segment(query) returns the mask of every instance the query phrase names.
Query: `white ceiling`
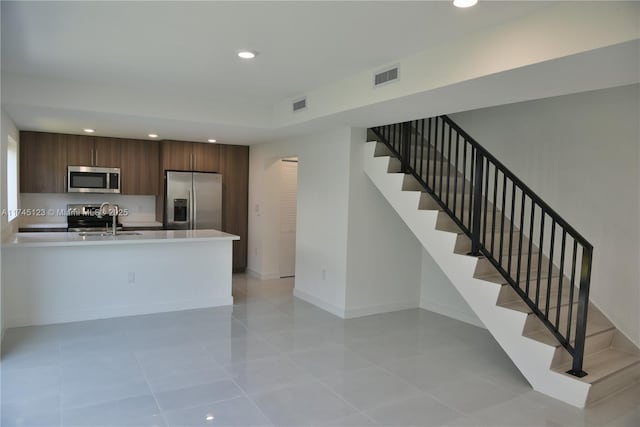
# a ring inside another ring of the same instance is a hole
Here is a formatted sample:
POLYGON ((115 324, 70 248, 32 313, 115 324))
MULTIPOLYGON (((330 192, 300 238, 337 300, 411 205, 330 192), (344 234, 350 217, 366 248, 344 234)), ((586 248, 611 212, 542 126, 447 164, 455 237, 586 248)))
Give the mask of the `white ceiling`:
POLYGON ((549 3, 536 1, 492 2, 482 1, 472 9, 457 9, 448 2, 397 1, 199 2, 56 2, 22 2, 2 1, 2 106, 21 129, 77 133, 84 127, 95 127, 101 135, 143 137, 151 131, 171 139, 202 140, 215 136, 220 142, 253 143, 287 132, 272 126, 273 105, 366 70, 392 64, 400 58, 446 44, 548 7, 549 3), (236 58, 236 51, 243 48, 259 51, 258 58, 249 62, 236 58))

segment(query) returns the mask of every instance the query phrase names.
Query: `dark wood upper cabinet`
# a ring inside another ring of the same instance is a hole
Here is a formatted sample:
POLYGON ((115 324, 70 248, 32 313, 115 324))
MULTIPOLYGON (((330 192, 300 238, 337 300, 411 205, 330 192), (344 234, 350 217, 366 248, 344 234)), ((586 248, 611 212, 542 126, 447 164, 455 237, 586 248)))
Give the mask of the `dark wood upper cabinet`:
POLYGON ((61 135, 66 140, 67 159, 68 165, 73 166, 117 167, 120 167, 121 158, 120 153, 122 139, 117 138, 99 137, 76 135, 61 135))
POLYGON ((121 148, 124 140, 119 138, 95 137, 94 142, 94 166, 103 167, 121 167, 121 148))
POLYGON ((94 152, 94 137, 78 135, 58 135, 64 139, 66 147, 67 166, 93 166, 94 152))
POLYGON ((165 170, 173 170, 188 171, 192 170, 193 158, 192 147, 192 143, 180 141, 165 140, 161 142, 161 171, 163 175, 165 170))
POLYGON ((127 195, 158 195, 160 182, 158 180, 160 143, 151 141, 137 140, 122 140, 120 152, 121 184, 121 193, 127 195))
POLYGON ((220 172, 220 145, 209 143, 192 143, 193 162, 193 166, 192 170, 202 172, 220 172))
POLYGON ((161 142, 161 157, 162 173, 166 170, 192 171, 207 172, 219 172, 220 168, 220 145, 208 143, 202 143, 182 141, 165 140, 161 142))
POLYGON ((21 131, 20 136, 20 191, 26 193, 59 193, 66 192, 66 179, 67 155, 65 135, 39 132, 21 131))

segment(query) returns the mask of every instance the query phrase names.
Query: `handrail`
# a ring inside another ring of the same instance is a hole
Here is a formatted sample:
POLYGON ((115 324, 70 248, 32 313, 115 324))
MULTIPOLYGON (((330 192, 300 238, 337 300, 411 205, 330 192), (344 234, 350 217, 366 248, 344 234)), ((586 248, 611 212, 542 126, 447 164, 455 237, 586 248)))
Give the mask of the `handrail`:
POLYGON ((491 160, 495 164, 503 171, 509 175, 511 179, 517 183, 519 187, 525 189, 531 196, 536 198, 536 202, 539 206, 543 207, 545 211, 556 217, 556 222, 561 223, 564 228, 578 239, 583 244, 592 248, 592 245, 577 231, 567 222, 552 208, 531 189, 503 164, 483 147, 472 137, 457 124, 446 115, 442 115, 441 117, 462 136, 469 142, 482 152, 484 156, 491 160))
POLYGON ((485 257, 527 305, 573 357, 572 369, 567 372, 576 376, 584 376, 583 364, 593 246, 528 186, 449 117, 443 115, 436 117, 380 126, 371 129, 401 162, 401 172, 413 175, 427 193, 431 195, 440 207, 471 240, 471 255, 485 257), (578 283, 577 309, 574 317, 575 289, 578 283))

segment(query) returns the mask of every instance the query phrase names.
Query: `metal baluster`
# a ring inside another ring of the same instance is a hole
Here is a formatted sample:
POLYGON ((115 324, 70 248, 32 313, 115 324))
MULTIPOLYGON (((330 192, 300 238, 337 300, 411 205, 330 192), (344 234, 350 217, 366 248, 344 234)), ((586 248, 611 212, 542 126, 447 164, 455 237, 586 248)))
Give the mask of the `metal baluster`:
POLYGON ((406 122, 402 124, 401 131, 402 157, 403 157, 402 162, 402 173, 409 173, 410 167, 410 122, 406 122))
POLYGON ((558 292, 557 305, 558 309, 556 315, 555 328, 559 330, 560 326, 560 309, 562 298, 562 293, 563 295, 562 289, 564 274, 565 247, 566 241, 566 232, 563 228, 562 237, 561 249, 560 270, 559 283, 558 287, 559 291, 558 292))
MULTIPOLYGON (((526 293, 528 297, 529 295, 530 285, 530 281, 532 249, 533 235, 535 215, 535 202, 532 198, 531 203, 531 218, 529 238, 529 246, 527 267, 526 276, 526 293)), ((541 249, 538 251, 541 252, 541 249)))
POLYGON ((571 329, 573 306, 573 300, 575 284, 576 259, 577 257, 577 240, 572 236, 574 240, 572 260, 572 270, 570 286, 569 304, 568 307, 568 318, 566 339, 569 344, 571 341, 571 329))
POLYGON ((443 178, 444 160, 443 156, 444 148, 444 122, 442 123, 440 136, 438 136, 438 118, 436 118, 436 137, 440 142, 440 151, 439 149, 440 157, 440 163, 439 167, 440 171, 439 176, 440 176, 439 180, 439 184, 438 197, 443 201, 442 192, 442 184, 443 178))
MULTIPOLYGON (((462 183, 461 202, 461 220, 463 224, 465 220, 464 216, 465 194, 466 186, 466 182, 467 172, 466 174, 467 166, 467 147, 466 140, 463 139, 463 169, 462 167, 463 173, 462 183)), ((469 231, 472 229, 471 225, 471 221, 467 222, 469 231)))
MULTIPOLYGON (((457 192, 457 186, 459 171, 459 134, 456 130, 456 142, 455 165, 455 170, 454 187, 453 212, 457 217, 457 197, 458 199, 457 192)), ((462 214, 461 215, 461 222, 463 221, 462 214)))
POLYGON ((541 268, 543 253, 544 233, 544 229, 545 211, 541 206, 541 214, 540 237, 539 244, 538 263, 538 267, 536 277, 536 291, 535 302, 536 306, 539 306, 540 283, 541 275, 541 268))
POLYGON ((418 169, 418 122, 416 119, 416 130, 414 133, 413 128, 413 121, 411 121, 411 127, 410 125, 411 133, 413 136, 413 170, 415 173, 418 169))
MULTIPOLYGON (((432 118, 428 118, 428 128, 427 135, 428 133, 427 145, 428 149, 427 150, 427 173, 426 180, 427 186, 430 186, 429 180, 430 182, 431 168, 431 136, 432 122, 432 118)), ((433 190, 433 186, 429 187, 433 190)))
POLYGON ((523 233, 524 227, 525 205, 525 192, 521 189, 521 193, 522 197, 521 199, 520 222, 520 227, 518 248, 518 252, 517 273, 516 271, 517 277, 516 281, 519 288, 520 286, 521 265, 522 257, 522 253, 523 233))
POLYGON ((489 195, 489 186, 490 164, 487 158, 486 166, 485 181, 485 185, 484 194, 485 192, 484 201, 484 208, 483 227, 482 242, 486 250, 487 228, 488 197, 489 195))
POLYGON ((583 245, 582 252, 581 274, 580 279, 579 297, 576 330, 576 337, 574 349, 572 369, 567 373, 579 377, 583 377, 587 375, 583 370, 583 360, 586 338, 587 316, 589 297, 590 280, 592 260, 592 247, 583 245))
MULTIPOLYGON (((552 283, 553 261, 554 250, 555 238, 555 229, 556 223, 555 219, 552 219, 551 236, 549 258, 549 262, 547 286, 546 298, 545 317, 548 318, 549 316, 550 294, 552 283)), ((561 309, 558 305, 557 310, 561 309)))
MULTIPOLYGON (((424 147, 425 139, 424 134, 425 120, 421 118, 420 123, 421 121, 420 142, 421 149, 420 158, 420 176, 423 177, 424 169, 423 171, 424 153, 424 147)), ((423 180, 426 182, 426 179, 423 180)))
POLYGON ((475 208, 473 195, 475 194, 475 175, 476 155, 477 155, 475 147, 471 146, 470 173, 470 179, 473 180, 470 184, 470 199, 469 204, 468 223, 473 231, 472 213, 475 208))
POLYGON ((471 253, 475 256, 479 255, 480 249, 480 224, 482 188, 482 180, 484 161, 484 157, 480 151, 476 149, 474 182, 473 191, 473 214, 472 237, 472 248, 471 253))
POLYGON ((512 191, 511 204, 511 218, 510 222, 509 243, 509 249, 508 262, 509 268, 508 273, 511 278, 512 253, 513 251, 513 235, 514 231, 515 211, 515 202, 516 190, 515 183, 510 179, 512 191))
MULTIPOLYGON (((449 195, 451 190, 450 185, 451 162, 452 161, 451 156, 451 145, 452 129, 450 125, 448 128, 448 145, 447 168, 447 183, 446 204, 448 208, 449 206, 449 195)), ((453 212, 454 212, 455 215, 455 209, 453 212)))
MULTIPOLYGON (((505 213, 506 191, 507 191, 506 186, 507 181, 506 180, 506 175, 503 171, 502 195, 501 225, 500 236, 499 257, 500 261, 502 264, 503 251, 504 231, 505 213)), ((511 267, 509 263, 508 269, 509 267, 509 271, 511 267)), ((509 259, 510 261, 510 256, 509 259)))
MULTIPOLYGON (((495 227, 497 211, 496 207, 498 202, 497 198, 498 176, 498 169, 496 164, 494 171, 493 196, 493 201, 492 224, 491 247, 491 253, 493 256, 494 252, 495 231, 495 227)), ((501 258, 499 261, 501 266, 501 258)))

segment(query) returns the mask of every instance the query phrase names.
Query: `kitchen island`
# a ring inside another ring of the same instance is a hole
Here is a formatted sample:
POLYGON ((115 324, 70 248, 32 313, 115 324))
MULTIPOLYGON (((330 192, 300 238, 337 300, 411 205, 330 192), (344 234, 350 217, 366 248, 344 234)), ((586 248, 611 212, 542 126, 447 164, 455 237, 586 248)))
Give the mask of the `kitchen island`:
POLYGON ((4 240, 2 247, 2 281, 6 327, 12 327, 86 320, 228 305, 232 305, 231 283, 232 277, 232 242, 240 237, 215 230, 155 230, 111 236, 98 233, 52 232, 17 233, 4 240))

